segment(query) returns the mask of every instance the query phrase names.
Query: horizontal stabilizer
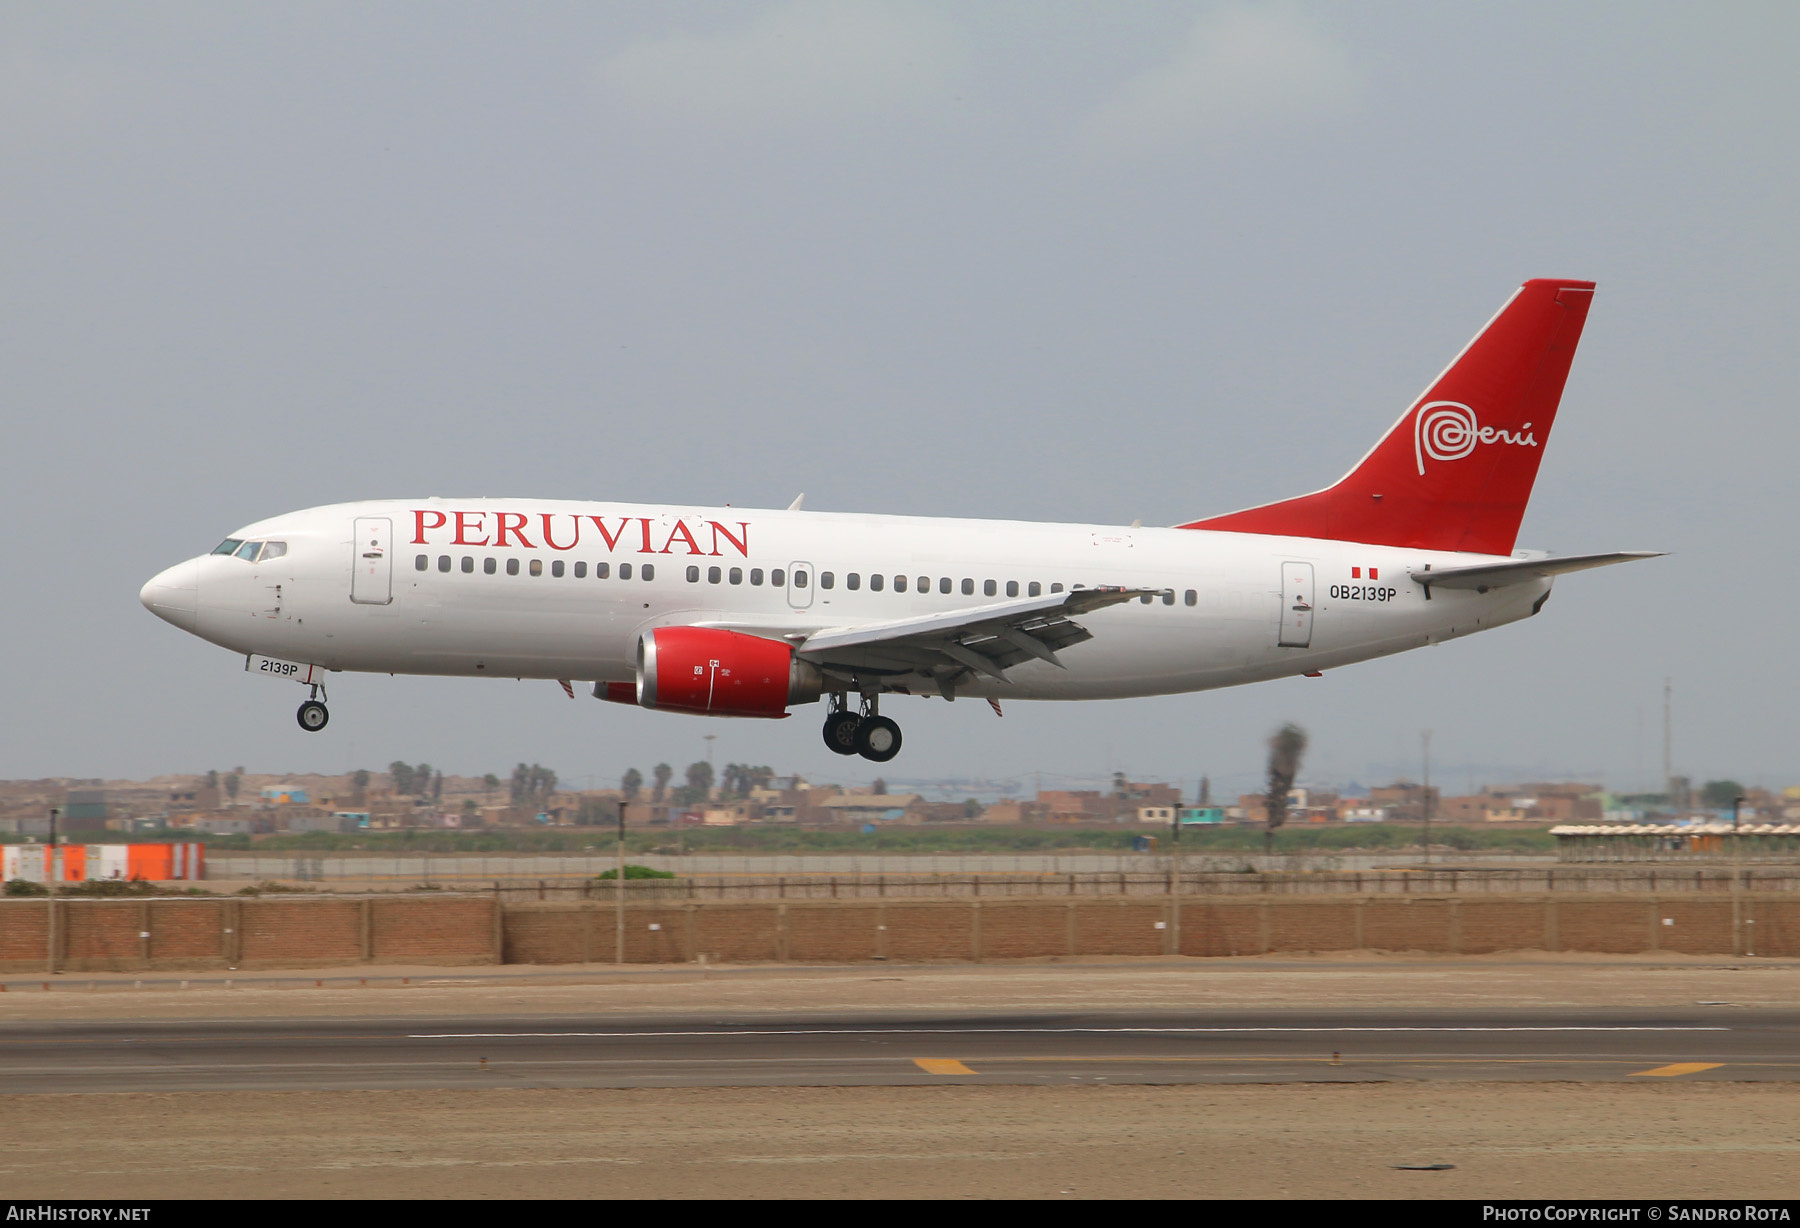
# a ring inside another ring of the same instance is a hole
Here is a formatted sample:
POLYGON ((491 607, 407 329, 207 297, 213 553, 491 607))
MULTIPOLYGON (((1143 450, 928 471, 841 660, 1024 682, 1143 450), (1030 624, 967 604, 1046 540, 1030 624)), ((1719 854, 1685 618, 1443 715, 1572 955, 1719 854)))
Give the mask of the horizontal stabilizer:
POLYGON ((1498 563, 1453 568, 1415 571, 1411 573, 1412 580, 1424 586, 1457 589, 1486 590, 1572 572, 1662 556, 1667 552, 1630 551, 1571 556, 1516 559, 1498 563))

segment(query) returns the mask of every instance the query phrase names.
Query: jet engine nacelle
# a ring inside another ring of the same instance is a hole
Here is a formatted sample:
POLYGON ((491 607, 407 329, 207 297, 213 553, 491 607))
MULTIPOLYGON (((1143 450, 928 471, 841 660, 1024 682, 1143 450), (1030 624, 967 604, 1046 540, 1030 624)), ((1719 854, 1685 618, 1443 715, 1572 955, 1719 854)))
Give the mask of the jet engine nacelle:
POLYGON ((814 702, 820 697, 823 679, 817 667, 796 657, 791 646, 783 642, 720 629, 663 626, 639 637, 636 702, 646 708, 706 715, 783 718, 789 705, 814 702))

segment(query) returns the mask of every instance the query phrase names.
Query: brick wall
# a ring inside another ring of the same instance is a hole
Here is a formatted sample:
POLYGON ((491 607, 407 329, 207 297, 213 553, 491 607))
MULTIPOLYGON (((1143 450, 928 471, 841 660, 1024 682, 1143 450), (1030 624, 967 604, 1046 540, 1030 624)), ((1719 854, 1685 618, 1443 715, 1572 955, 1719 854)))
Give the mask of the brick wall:
POLYGON ((226 952, 226 903, 218 900, 196 900, 188 901, 158 900, 149 902, 150 930, 149 954, 152 967, 174 967, 190 961, 203 965, 222 962, 226 952))
POLYGON ((755 963, 777 961, 783 958, 780 942, 780 906, 719 904, 696 909, 696 949, 710 961, 755 963))
POLYGON ((67 920, 62 949, 69 966, 92 970, 128 970, 141 966, 144 942, 140 937, 145 904, 134 901, 107 908, 97 908, 75 903, 59 915, 67 920))
MULTIPOLYGON (((295 968, 365 963, 522 964, 608 963, 615 957, 615 910, 605 903, 498 905, 489 897, 59 901, 60 965, 70 971, 236 967, 295 968)), ((1800 956, 1800 898, 1742 895, 1735 914, 1729 896, 1560 895, 1539 897, 1354 897, 1190 898, 1183 902, 1179 935, 1183 955, 1210 956, 1362 949, 1471 954, 1520 950, 1729 954, 1800 956)), ((1052 899, 638 904, 627 911, 626 959, 633 963, 732 962, 855 962, 883 958, 906 961, 1161 955, 1171 944, 1169 901, 1143 897, 1106 901, 1052 899)), ((46 912, 42 899, 0 901, 0 971, 33 973, 45 966, 46 912)))
POLYGON ((238 966, 248 968, 323 966, 357 963, 363 958, 361 901, 353 900, 255 900, 244 901, 238 966))
POLYGON ((1212 957, 1257 954, 1265 952, 1262 924, 1265 908, 1261 901, 1212 901, 1184 902, 1181 919, 1181 954, 1212 957))
POLYGON ((1357 941, 1358 901, 1326 899, 1295 901, 1298 907, 1271 907, 1268 912, 1269 950, 1280 952, 1332 951, 1357 949, 1361 944, 1357 941))
POLYGON ((1059 901, 1055 904, 1037 903, 984 903, 981 909, 981 945, 984 958, 1000 959, 1063 956, 1075 953, 1076 915, 1074 906, 1059 901))
MULTIPOLYGON (((886 926, 885 932, 877 932, 878 950, 889 959, 906 961, 951 959, 966 960, 974 957, 974 937, 978 923, 986 950, 991 908, 985 905, 978 910, 966 906, 948 909, 925 903, 911 904, 889 904, 877 909, 877 922, 886 926)), ((1060 917, 1057 909, 1045 910, 1060 917)))
POLYGON ((474 964, 494 962, 493 901, 481 898, 449 898, 427 902, 407 900, 370 900, 370 957, 379 962, 474 964))
POLYGON ((1362 947, 1371 950, 1447 953, 1454 949, 1451 938, 1453 902, 1445 900, 1413 899, 1397 901, 1381 899, 1369 901, 1363 905, 1362 947))
MULTIPOLYGON (((1078 903, 1075 907, 1076 955, 1158 955, 1164 953, 1165 930, 1157 928, 1157 922, 1166 922, 1169 916, 1167 906, 1161 902, 1121 902, 1117 903, 1078 903)), ((1052 924, 1055 917, 1055 904, 1046 911, 1046 924, 1052 924)))
POLYGON ((1459 902, 1458 951, 1467 954, 1483 954, 1515 950, 1548 949, 1549 931, 1546 904, 1542 901, 1494 899, 1459 902))
MULTIPOLYGON (((372 961, 456 965, 497 962, 495 903, 487 898, 451 897, 439 899, 226 899, 58 900, 59 967, 68 971, 178 970, 228 967, 281 968, 332 966, 372 961)), ((0 900, 0 971, 37 972, 46 965, 46 906, 44 900, 0 900)))

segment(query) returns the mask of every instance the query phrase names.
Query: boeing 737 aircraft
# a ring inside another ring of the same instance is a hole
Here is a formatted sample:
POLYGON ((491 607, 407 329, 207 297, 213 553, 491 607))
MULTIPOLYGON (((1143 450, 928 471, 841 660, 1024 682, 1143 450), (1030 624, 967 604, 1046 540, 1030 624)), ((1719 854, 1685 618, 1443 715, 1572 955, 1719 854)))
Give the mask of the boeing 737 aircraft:
POLYGON ((1652 551, 1551 557, 1513 547, 1594 291, 1593 282, 1547 279, 1527 282, 1344 479, 1313 494, 1167 528, 885 516, 766 510, 516 499, 404 499, 335 505, 284 514, 237 529, 211 552, 165 570, 142 588, 141 602, 160 618, 244 657, 248 671, 309 686, 297 720, 309 732, 327 725, 325 678, 335 671, 554 679, 569 693, 578 679, 600 699, 695 715, 781 718, 794 706, 825 700, 824 740, 831 750, 885 763, 901 749, 900 726, 879 711, 883 695, 1059 700, 1132 697, 1209 689, 1322 671, 1498 627, 1538 613, 1557 574, 1642 558, 1652 551))

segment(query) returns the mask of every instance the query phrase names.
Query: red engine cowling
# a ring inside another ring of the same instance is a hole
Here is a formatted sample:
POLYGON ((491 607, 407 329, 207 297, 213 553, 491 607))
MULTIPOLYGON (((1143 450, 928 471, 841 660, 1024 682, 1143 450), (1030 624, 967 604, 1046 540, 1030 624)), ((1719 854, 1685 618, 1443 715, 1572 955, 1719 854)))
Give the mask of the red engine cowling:
POLYGON ((790 705, 817 701, 823 679, 815 666, 796 657, 788 643, 714 628, 663 627, 642 636, 638 644, 637 703, 647 708, 709 715, 782 718, 790 705))

